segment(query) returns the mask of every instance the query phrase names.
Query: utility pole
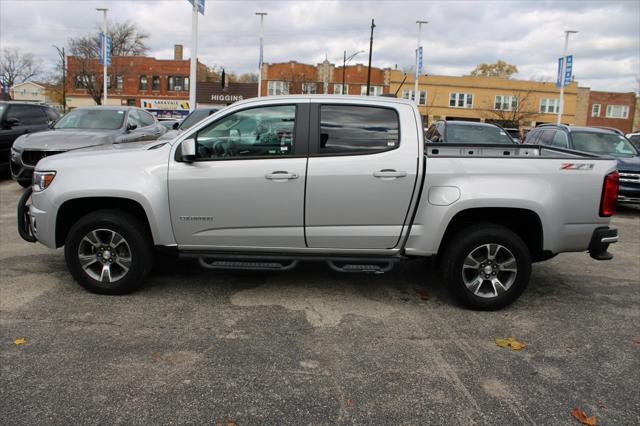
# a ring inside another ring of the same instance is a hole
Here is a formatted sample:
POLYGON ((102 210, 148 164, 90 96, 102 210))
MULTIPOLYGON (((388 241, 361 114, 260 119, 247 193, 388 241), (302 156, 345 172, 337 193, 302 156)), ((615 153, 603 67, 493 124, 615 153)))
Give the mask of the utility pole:
POLYGON ((575 30, 565 30, 565 40, 564 47, 560 80, 560 100, 558 113, 557 118, 557 125, 560 125, 564 107, 564 96, 565 76, 567 64, 567 55, 568 49, 569 35, 573 33, 579 32, 575 30))
POLYGON ((66 113, 66 58, 65 54, 64 45, 61 50, 60 48, 54 45, 53 46, 57 50, 59 55, 60 55, 62 63, 62 89, 63 113, 66 113))
POLYGON ((258 86, 258 97, 261 97, 262 77, 263 55, 263 23, 264 17, 268 14, 265 12, 256 12, 256 15, 260 16, 260 34, 259 41, 260 45, 259 60, 258 86))
POLYGON ((193 0, 192 15, 192 30, 191 51, 190 66, 189 89, 189 109, 191 113, 196 107, 196 95, 197 73, 197 59, 198 37, 198 13, 197 2, 193 0))
POLYGON ((372 19, 371 26, 371 34, 370 38, 369 55, 368 65, 367 80, 367 91, 366 96, 370 96, 370 89, 371 67, 372 56, 373 36, 373 31, 375 27, 374 19, 372 19))
POLYGON ((107 30, 107 8, 96 8, 97 11, 102 11, 103 13, 102 43, 103 67, 103 100, 102 104, 105 105, 107 104, 107 46, 107 37, 108 39, 107 30))
POLYGON ((420 76, 421 72, 419 61, 419 53, 421 45, 421 28, 422 24, 427 24, 429 21, 419 20, 415 22, 418 24, 418 32, 417 45, 415 59, 415 71, 414 94, 414 98, 416 105, 419 105, 420 100, 419 81, 420 76))

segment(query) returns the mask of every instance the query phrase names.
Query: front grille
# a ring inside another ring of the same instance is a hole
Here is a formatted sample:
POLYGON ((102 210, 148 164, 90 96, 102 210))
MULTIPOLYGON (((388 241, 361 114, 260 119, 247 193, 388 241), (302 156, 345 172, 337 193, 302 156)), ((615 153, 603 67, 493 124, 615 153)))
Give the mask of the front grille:
POLYGON ((30 166, 35 166, 39 160, 45 157, 57 154, 64 152, 65 151, 37 151, 25 150, 22 154, 22 160, 23 164, 30 166))
POLYGON ((635 183, 640 184, 640 173, 635 172, 631 172, 621 171, 619 172, 620 182, 633 183, 635 183))

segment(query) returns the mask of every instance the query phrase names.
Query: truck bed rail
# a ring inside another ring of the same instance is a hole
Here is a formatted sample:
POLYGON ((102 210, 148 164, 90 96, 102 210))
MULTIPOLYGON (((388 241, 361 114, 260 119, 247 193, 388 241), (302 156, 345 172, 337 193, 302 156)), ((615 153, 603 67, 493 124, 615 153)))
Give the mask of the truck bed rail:
POLYGON ((610 157, 601 157, 594 154, 560 148, 536 145, 529 145, 525 144, 519 145, 489 144, 466 144, 444 143, 425 143, 425 155, 429 157, 471 157, 494 158, 502 158, 506 157, 515 158, 541 157, 548 158, 571 158, 580 157, 594 159, 610 159, 610 157))

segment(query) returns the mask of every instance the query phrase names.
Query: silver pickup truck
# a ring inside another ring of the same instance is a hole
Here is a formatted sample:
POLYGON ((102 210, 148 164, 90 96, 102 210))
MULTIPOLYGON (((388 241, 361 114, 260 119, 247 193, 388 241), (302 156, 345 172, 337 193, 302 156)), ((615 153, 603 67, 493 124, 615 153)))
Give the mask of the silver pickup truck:
POLYGON ((523 292, 530 278, 532 262, 548 259, 559 253, 588 251, 595 260, 610 260, 609 244, 618 241, 617 229, 609 226, 619 186, 615 161, 559 149, 524 145, 485 145, 425 144, 420 114, 410 101, 381 97, 291 96, 259 98, 237 103, 214 114, 171 141, 94 147, 46 158, 38 162, 32 187, 27 189, 18 204, 18 229, 23 239, 55 248, 64 246, 66 262, 73 277, 85 288, 96 293, 116 294, 129 292, 141 285, 152 266, 157 249, 197 258, 204 268, 288 270, 301 261, 326 261, 335 271, 382 273, 402 260, 436 255, 449 287, 465 305, 475 309, 498 309, 512 302, 523 292))

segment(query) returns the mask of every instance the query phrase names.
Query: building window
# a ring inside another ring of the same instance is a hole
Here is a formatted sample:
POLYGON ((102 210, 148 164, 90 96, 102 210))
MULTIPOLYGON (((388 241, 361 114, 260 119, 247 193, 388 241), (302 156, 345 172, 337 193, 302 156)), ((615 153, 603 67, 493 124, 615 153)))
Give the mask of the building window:
POLYGON ((122 90, 123 88, 124 80, 122 75, 116 75, 116 89, 118 90, 122 90))
POLYGON ((289 86, 288 82, 282 81, 268 81, 268 96, 286 95, 290 94, 289 93, 289 86))
POLYGON ((497 95, 495 98, 495 102, 494 109, 496 110, 509 111, 513 111, 517 109, 518 103, 518 96, 497 95))
POLYGON ((80 89, 85 89, 90 85, 95 83, 95 76, 93 75, 87 76, 89 75, 76 75, 74 80, 75 84, 75 88, 80 89))
POLYGON ((147 76, 146 75, 142 75, 140 76, 139 85, 139 89, 143 91, 146 91, 148 86, 147 76))
POLYGON ((302 93, 305 94, 316 94, 316 83, 302 83, 302 93))
POLYGON ((152 90, 155 91, 159 91, 160 89, 160 77, 158 76, 153 76, 152 79, 152 90))
POLYGON ((344 84, 344 93, 342 90, 343 85, 341 84, 334 84, 334 94, 342 94, 347 95, 349 92, 349 86, 348 84, 344 84))
POLYGON ((606 118, 614 118, 627 119, 629 112, 629 107, 625 105, 607 105, 606 112, 606 118))
MULTIPOLYGON (((372 96, 379 96, 383 94, 383 86, 376 86, 370 85, 369 90, 369 95, 372 96)), ((367 86, 365 85, 361 85, 361 96, 366 96, 366 90, 367 86)))
POLYGON ((601 106, 600 104, 593 104, 592 107, 591 116, 594 117, 598 117, 600 116, 601 106))
MULTIPOLYGON (((403 94, 402 97, 403 99, 407 99, 415 101, 414 91, 412 90, 403 90, 403 94)), ((422 105, 426 105, 427 93, 426 91, 419 91, 420 95, 419 104, 422 105)))
POLYGON ((560 103, 559 99, 553 99, 543 98, 542 100, 541 98, 540 111, 542 113, 559 113, 559 109, 560 103))
POLYGON ((473 102, 473 95, 468 93, 451 93, 450 96, 449 106, 456 108, 472 108, 473 102))
POLYGON ((169 76, 168 81, 168 91, 189 91, 189 78, 181 76, 169 76))

